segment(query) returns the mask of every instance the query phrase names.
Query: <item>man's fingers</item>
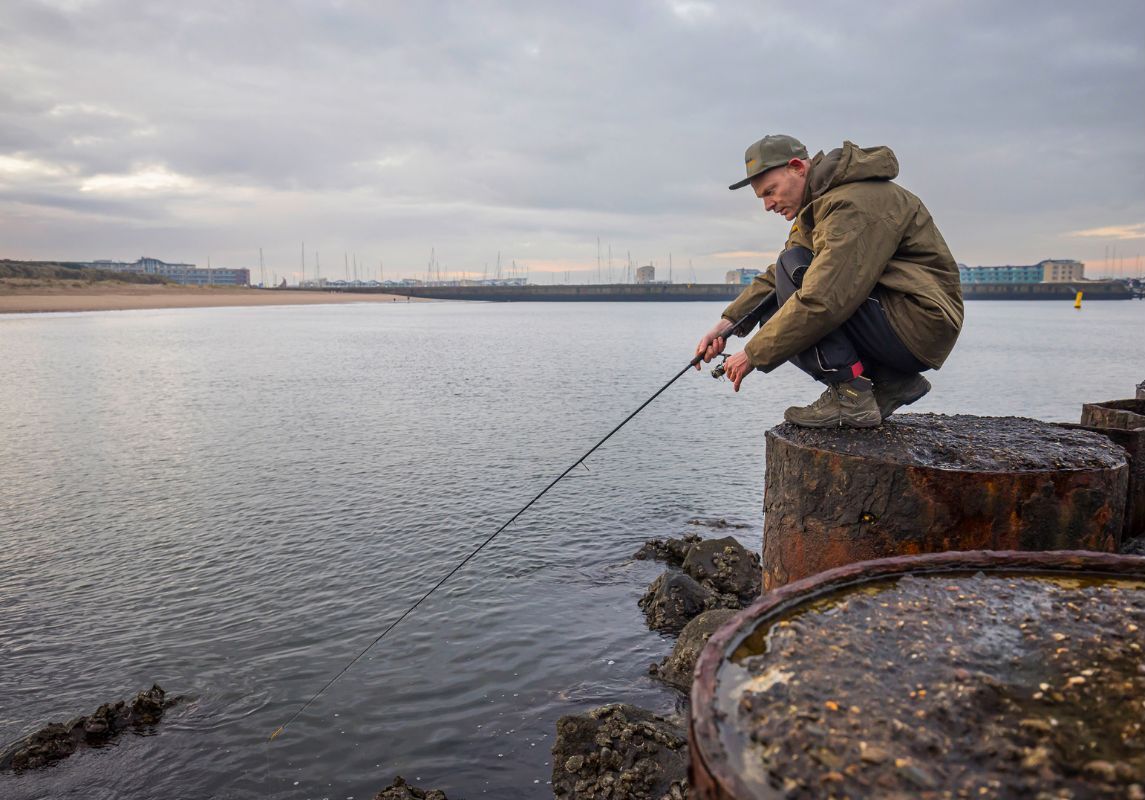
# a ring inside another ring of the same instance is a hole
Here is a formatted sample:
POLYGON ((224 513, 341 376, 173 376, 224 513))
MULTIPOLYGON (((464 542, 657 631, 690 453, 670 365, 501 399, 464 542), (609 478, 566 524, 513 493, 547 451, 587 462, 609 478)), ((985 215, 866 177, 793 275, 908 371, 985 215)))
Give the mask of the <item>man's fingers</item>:
MULTIPOLYGON (((706 334, 701 340, 696 349, 695 355, 700 357, 703 362, 709 362, 713 356, 711 352, 712 345, 712 341, 706 334)), ((700 371, 701 367, 698 362, 695 368, 700 371)))
POLYGON ((733 390, 738 393, 743 380, 753 369, 749 362, 744 358, 742 353, 738 353, 727 360, 726 376, 733 382, 733 390))

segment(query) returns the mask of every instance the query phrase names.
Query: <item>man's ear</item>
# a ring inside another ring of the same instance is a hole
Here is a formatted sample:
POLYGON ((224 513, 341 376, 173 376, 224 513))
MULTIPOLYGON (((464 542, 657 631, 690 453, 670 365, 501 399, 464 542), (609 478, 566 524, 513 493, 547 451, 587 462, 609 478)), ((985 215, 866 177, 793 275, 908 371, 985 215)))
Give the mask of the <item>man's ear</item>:
POLYGON ((802 176, 806 174, 807 170, 807 164, 802 159, 794 158, 788 162, 787 167, 796 173, 797 175, 802 176))

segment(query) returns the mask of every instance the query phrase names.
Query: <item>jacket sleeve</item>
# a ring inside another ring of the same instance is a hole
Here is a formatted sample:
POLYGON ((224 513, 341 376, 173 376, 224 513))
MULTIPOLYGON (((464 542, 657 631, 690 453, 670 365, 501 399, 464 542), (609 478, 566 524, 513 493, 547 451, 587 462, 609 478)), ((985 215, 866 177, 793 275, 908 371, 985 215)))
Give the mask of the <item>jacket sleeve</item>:
POLYGON ((773 292, 775 288, 775 264, 773 263, 762 273, 754 277, 752 281, 723 312, 721 317, 731 322, 735 322, 752 311, 751 317, 732 332, 738 336, 745 336, 760 322, 765 312, 765 308, 758 308, 768 293, 773 292))
POLYGON ((801 285, 744 348, 750 362, 757 369, 769 371, 810 347, 844 323, 870 295, 888 262, 897 250, 901 237, 900 226, 884 207, 881 214, 865 212, 857 200, 841 199, 829 202, 812 233, 814 256, 801 285))

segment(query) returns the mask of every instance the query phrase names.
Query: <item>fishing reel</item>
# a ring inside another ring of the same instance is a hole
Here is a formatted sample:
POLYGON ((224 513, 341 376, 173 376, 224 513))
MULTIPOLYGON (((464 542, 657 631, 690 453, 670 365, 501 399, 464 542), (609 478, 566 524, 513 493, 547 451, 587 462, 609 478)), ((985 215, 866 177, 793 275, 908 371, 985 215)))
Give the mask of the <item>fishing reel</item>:
POLYGON ((729 355, 725 353, 720 353, 717 357, 723 360, 717 365, 711 369, 710 373, 712 377, 718 380, 724 378, 726 370, 726 361, 729 355))

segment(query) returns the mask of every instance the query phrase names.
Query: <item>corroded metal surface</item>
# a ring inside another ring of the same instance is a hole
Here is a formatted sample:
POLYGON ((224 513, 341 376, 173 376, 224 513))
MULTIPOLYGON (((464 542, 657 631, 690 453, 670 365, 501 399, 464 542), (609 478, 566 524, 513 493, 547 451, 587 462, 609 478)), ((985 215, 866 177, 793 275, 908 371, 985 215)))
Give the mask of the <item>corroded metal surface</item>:
POLYGON ((1129 430, 1145 428, 1145 399, 1124 399, 1083 405, 1081 424, 1088 426, 1129 430))
POLYGON ((692 688, 689 727, 690 761, 689 774, 694 795, 701 800, 748 800, 754 796, 745 783, 729 766, 729 758, 722 745, 721 726, 726 724, 716 706, 720 668, 745 640, 762 627, 800 605, 843 588, 899 576, 970 571, 1053 573, 1082 576, 1115 576, 1145 580, 1145 558, 1079 551, 1033 552, 1005 551, 969 551, 903 556, 849 564, 793 582, 766 593, 753 605, 739 613, 711 636, 698 661, 692 688))
POLYGON ((897 415, 877 429, 866 431, 839 429, 814 431, 781 424, 767 433, 763 566, 765 589, 849 563, 893 556, 957 550, 1063 550, 1116 551, 1122 536, 1129 466, 1124 450, 1100 435, 1081 430, 1069 430, 1032 419, 928 415, 897 415))
POLYGON ((1145 536, 1145 399, 1128 399, 1083 405, 1081 424, 1085 429, 1101 433, 1126 450, 1129 457, 1129 473, 1123 539, 1128 539, 1145 536))

